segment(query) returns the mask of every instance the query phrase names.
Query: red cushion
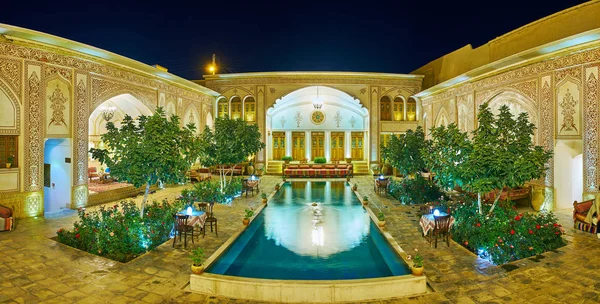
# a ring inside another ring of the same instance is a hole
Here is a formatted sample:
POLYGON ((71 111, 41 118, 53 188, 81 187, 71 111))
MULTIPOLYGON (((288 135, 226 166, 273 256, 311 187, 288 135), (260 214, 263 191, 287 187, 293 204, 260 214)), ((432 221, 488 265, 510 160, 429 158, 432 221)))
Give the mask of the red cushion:
POLYGON ((297 169, 298 167, 298 165, 290 165, 286 168, 293 169, 297 169))
POLYGON ((594 201, 595 200, 588 200, 590 201, 585 201, 576 205, 575 208, 575 212, 578 213, 587 214, 587 213, 591 207, 594 201))
POLYGON ((311 167, 309 165, 305 164, 301 165, 298 167, 301 169, 308 169, 311 167))
POLYGON ((585 220, 587 216, 587 214, 576 213, 574 217, 575 219, 576 220, 581 222, 585 222, 585 220))
POLYGON ((335 165, 325 165, 325 169, 335 169, 335 165))

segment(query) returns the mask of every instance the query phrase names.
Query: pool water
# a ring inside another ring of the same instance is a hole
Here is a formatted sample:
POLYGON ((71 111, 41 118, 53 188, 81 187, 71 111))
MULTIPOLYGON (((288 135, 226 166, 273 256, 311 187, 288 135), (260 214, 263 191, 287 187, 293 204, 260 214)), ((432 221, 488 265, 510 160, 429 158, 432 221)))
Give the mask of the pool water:
POLYGON ((205 271, 211 273, 254 278, 301 280, 326 280, 371 278, 393 276, 408 274, 409 270, 404 263, 396 254, 370 219, 366 211, 348 186, 342 182, 287 182, 244 232, 234 242, 222 256, 205 271))

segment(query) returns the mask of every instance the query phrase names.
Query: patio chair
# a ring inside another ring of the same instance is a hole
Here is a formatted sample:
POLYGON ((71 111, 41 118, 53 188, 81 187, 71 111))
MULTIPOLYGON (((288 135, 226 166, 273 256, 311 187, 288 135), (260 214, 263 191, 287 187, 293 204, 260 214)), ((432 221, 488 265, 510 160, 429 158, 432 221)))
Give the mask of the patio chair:
POLYGON ((184 235, 184 248, 186 248, 187 244, 187 235, 190 234, 192 238, 192 243, 194 243, 194 227, 186 224, 189 218, 189 216, 187 215, 176 214, 174 215, 175 219, 175 233, 176 233, 174 238, 173 247, 175 246, 176 238, 177 240, 177 235, 179 235, 179 240, 181 243, 181 236, 184 235))
POLYGON ((214 203, 209 203, 211 204, 207 204, 206 210, 207 216, 204 226, 204 234, 206 230, 206 225, 210 224, 211 233, 213 230, 213 224, 214 222, 215 229, 215 233, 218 238, 217 223, 217 219, 218 218, 214 217, 213 206, 214 208, 214 203))
POLYGON ((377 194, 381 195, 382 192, 386 194, 387 196, 387 191, 389 183, 389 179, 387 178, 385 179, 376 179, 375 182, 377 194))
POLYGON ((444 238, 449 248, 449 241, 451 233, 450 230, 450 225, 451 215, 446 215, 444 216, 434 216, 435 223, 435 227, 432 233, 431 238, 435 237, 435 248, 437 248, 437 246, 438 236, 443 242, 444 238))
POLYGON ((428 214, 432 214, 434 209, 432 205, 428 203, 426 204, 420 205, 420 212, 421 216, 424 215, 428 214))
POLYGON ((254 195, 254 191, 256 190, 258 194, 259 190, 258 186, 259 184, 259 180, 255 180, 243 179, 242 182, 242 193, 246 192, 246 197, 248 197, 248 192, 252 191, 252 195, 254 195))

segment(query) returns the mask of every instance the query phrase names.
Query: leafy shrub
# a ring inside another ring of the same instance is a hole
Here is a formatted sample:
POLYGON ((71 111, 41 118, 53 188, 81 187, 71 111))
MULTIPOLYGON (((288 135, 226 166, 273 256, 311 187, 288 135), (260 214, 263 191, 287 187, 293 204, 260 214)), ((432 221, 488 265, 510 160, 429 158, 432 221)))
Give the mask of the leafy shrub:
POLYGON ((281 159, 281 160, 286 161, 292 161, 293 159, 293 157, 291 156, 283 156, 281 159))
MULTIPOLYGON (((528 213, 519 213, 511 202, 504 202, 498 205, 489 218, 479 214, 477 204, 471 199, 468 203, 459 203, 454 206, 450 206, 455 221, 452 230, 453 239, 481 257, 489 259, 495 264, 502 264, 536 255, 561 247, 566 244, 562 237, 564 231, 561 225, 557 223, 557 219, 551 212, 538 214, 528 213)), ((488 212, 491 206, 484 205, 484 215, 488 212)))
POLYGON ((322 164, 326 163, 326 158, 324 157, 316 157, 315 156, 314 163, 318 164, 322 164))
POLYGON ((444 193, 443 193, 438 185, 433 182, 426 179, 419 175, 416 175, 414 179, 405 178, 399 182, 396 181, 392 181, 389 186, 388 191, 390 195, 405 204, 424 204, 424 203, 443 200, 444 193))
POLYGON ((178 200, 173 203, 169 203, 165 200, 161 203, 154 201, 145 208, 143 218, 140 218, 140 211, 134 202, 122 202, 112 207, 101 206, 98 211, 87 212, 83 208, 78 211, 79 221, 74 223, 73 230, 61 229, 57 231, 58 241, 66 245, 94 254, 122 262, 127 262, 142 254, 155 248, 169 239, 175 221, 173 215, 183 208, 183 203, 178 200))

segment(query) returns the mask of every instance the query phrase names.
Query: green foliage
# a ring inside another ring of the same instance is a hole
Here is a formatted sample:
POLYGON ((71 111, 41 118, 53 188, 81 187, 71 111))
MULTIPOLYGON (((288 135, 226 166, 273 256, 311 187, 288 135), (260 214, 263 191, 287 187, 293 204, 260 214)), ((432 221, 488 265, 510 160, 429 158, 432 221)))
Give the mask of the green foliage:
POLYGON ((7 158, 6 163, 11 163, 11 165, 14 161, 14 155, 8 155, 7 158))
POLYGON ((142 204, 141 213, 144 209, 149 188, 160 181, 167 184, 185 182, 185 173, 197 159, 201 140, 195 135, 196 129, 192 123, 181 129, 179 116, 172 115, 168 120, 162 108, 158 107, 152 116, 139 116, 136 120, 126 114, 121 124, 120 128, 116 128, 113 122, 107 122, 106 126, 107 132, 100 137, 108 149, 90 149, 93 158, 98 160, 110 168, 112 177, 132 184, 137 187, 146 185, 146 192, 142 204))
MULTIPOLYGON (((552 156, 552 151, 545 151, 542 147, 533 145, 533 138, 535 125, 529 122, 527 113, 521 113, 515 120, 510 112, 508 106, 504 105, 500 108, 496 119, 486 103, 480 106, 478 114, 478 128, 473 132, 472 141, 468 138, 467 134, 458 130, 456 125, 452 124, 447 127, 440 127, 432 129, 432 142, 422 152, 427 166, 436 175, 436 179, 445 187, 451 188, 457 185, 473 193, 484 194, 497 189, 512 188, 518 187, 531 180, 539 178, 544 175, 545 165, 552 156)), ((480 211, 481 212, 481 201, 479 200, 480 211)))
POLYGON ((292 161, 293 159, 293 157, 291 156, 283 156, 281 159, 281 160, 286 161, 292 161))
POLYGON ((191 251, 191 253, 190 257, 194 266, 201 266, 203 263, 205 259, 205 256, 204 249, 197 247, 191 251))
POLYGON ((245 209, 245 214, 244 218, 246 219, 250 219, 254 215, 254 211, 251 207, 250 209, 245 209))
POLYGON ((326 163, 326 158, 324 157, 315 157, 314 162, 316 164, 322 164, 326 163))
POLYGON ((199 150, 201 164, 206 167, 215 166, 219 166, 220 183, 221 189, 224 190, 228 183, 226 176, 229 172, 233 176, 233 165, 241 163, 247 160, 249 156, 253 155, 265 148, 265 144, 261 142, 261 136, 257 124, 250 124, 240 119, 231 119, 227 116, 224 118, 218 117, 215 122, 214 131, 207 126, 201 136, 201 144, 199 150), (225 166, 232 166, 229 171, 225 171, 225 166))
MULTIPOLYGON (((504 202, 499 205, 488 218, 479 214, 477 205, 470 203, 459 203, 451 207, 453 216, 455 220, 452 230, 452 236, 455 241, 482 257, 490 260, 496 264, 502 264, 536 255, 567 245, 562 236, 564 232, 556 217, 551 213, 520 213, 516 210, 511 202, 504 202)), ((484 205, 484 211, 488 211, 492 206, 484 205)))
POLYGON ((266 199, 267 198, 267 194, 264 192, 261 193, 261 198, 264 199, 266 199))
POLYGON ((425 134, 421 126, 418 126, 414 131, 409 129, 406 133, 399 136, 391 136, 387 146, 381 145, 381 154, 383 159, 390 164, 405 176, 418 173, 426 166, 420 151, 425 148, 426 144, 425 138, 425 134))
POLYGON ((423 267, 424 265, 424 261, 423 257, 419 254, 417 249, 414 250, 417 252, 413 258, 413 267, 418 268, 423 267))
POLYGON ((368 201, 368 196, 363 196, 363 201, 368 201))
POLYGON ((381 221, 385 221, 385 217, 384 213, 380 211, 377 216, 378 220, 381 221))
POLYGON ((388 189, 389 194, 396 199, 405 204, 426 204, 424 203, 443 200, 444 194, 437 184, 424 178, 419 174, 417 174, 414 179, 405 178, 398 182, 393 180, 391 182, 388 189))
POLYGON ((66 245, 94 254, 122 262, 127 262, 144 253, 153 249, 168 240, 175 221, 173 215, 184 207, 180 202, 169 203, 165 200, 160 204, 154 200, 146 209, 141 219, 139 215, 141 210, 132 202, 122 202, 118 205, 111 207, 100 206, 98 211, 92 211, 88 213, 83 209, 78 210, 79 221, 75 222, 72 230, 61 229, 57 231, 58 241, 66 245))
POLYGON ((237 177, 232 179, 230 183, 229 182, 223 190, 223 193, 227 199, 230 199, 240 194, 242 189, 242 183, 241 178, 237 177))

